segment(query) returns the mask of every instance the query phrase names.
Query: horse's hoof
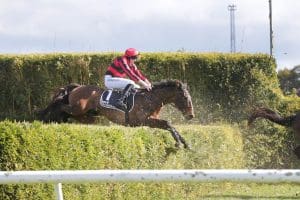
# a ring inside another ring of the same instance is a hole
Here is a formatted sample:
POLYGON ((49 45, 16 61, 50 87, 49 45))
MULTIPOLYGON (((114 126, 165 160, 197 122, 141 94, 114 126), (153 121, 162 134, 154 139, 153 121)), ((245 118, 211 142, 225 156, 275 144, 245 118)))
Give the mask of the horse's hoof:
POLYGON ((184 144, 184 148, 188 150, 192 150, 191 146, 188 144, 184 144))

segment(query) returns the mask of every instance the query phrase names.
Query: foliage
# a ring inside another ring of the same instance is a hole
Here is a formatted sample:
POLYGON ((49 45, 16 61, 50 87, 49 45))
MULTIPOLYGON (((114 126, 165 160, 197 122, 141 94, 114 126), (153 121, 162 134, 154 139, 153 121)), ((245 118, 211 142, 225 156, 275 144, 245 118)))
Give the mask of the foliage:
MULTIPOLYGON (((273 126, 262 121, 256 123, 257 129, 251 130, 233 125, 217 124, 208 126, 192 125, 185 125, 175 126, 192 146, 192 151, 174 148, 174 141, 169 132, 145 127, 135 128, 130 128, 118 126, 108 126, 56 124, 50 124, 46 125, 39 122, 29 123, 17 123, 3 120, 0 124, 0 164, 1 170, 53 170, 74 169, 79 170, 92 169, 230 169, 253 168, 299 168, 300 163, 295 157, 288 146, 294 145, 290 132, 279 126, 273 126), (287 142, 281 135, 290 135, 287 142)), ((219 199, 227 195, 239 197, 245 195, 255 195, 248 190, 258 191, 262 186, 267 190, 262 193, 274 197, 278 193, 273 193, 275 186, 270 186, 258 184, 212 183, 199 184, 193 183, 102 183, 100 184, 64 184, 64 198, 69 199, 190 199, 196 199, 200 197, 215 196, 219 199)), ((0 185, 0 199, 54 199, 53 187, 51 184, 32 184, 16 185, 0 185)), ((286 185, 290 189, 284 195, 290 195, 292 191, 299 189, 297 185, 286 185)))
MULTIPOLYGON (((212 53, 208 54, 178 52, 174 53, 144 53, 138 63, 142 71, 149 77, 151 81, 159 81, 163 79, 177 79, 188 83, 194 103, 196 114, 196 121, 203 123, 207 123, 224 119, 228 121, 240 121, 246 118, 251 106, 261 103, 268 105, 272 105, 274 101, 278 101, 278 95, 274 91, 279 85, 276 77, 275 64, 274 60, 267 55, 261 54, 232 54, 212 53)), ((42 108, 46 106, 52 91, 61 86, 73 82, 103 86, 103 77, 108 66, 114 57, 121 54, 117 53, 81 54, 40 54, 18 55, 0 55, 0 89, 1 93, 0 100, 0 119, 5 119, 30 120, 34 119, 34 110, 37 108, 42 108)))
POLYGON ((286 68, 278 71, 278 78, 280 83, 280 87, 286 95, 287 94, 291 94, 293 91, 293 89, 299 89, 300 87, 300 65, 296 66, 290 70, 286 68))
POLYGON ((273 168, 280 168, 284 169, 289 168, 299 168, 300 164, 297 157, 293 152, 294 148, 299 144, 299 142, 294 134, 291 130, 281 126, 273 124, 270 122, 265 120, 261 120, 256 122, 252 128, 240 128, 243 134, 244 146, 244 152, 247 158, 247 164, 248 168, 268 169, 273 168))
MULTIPOLYGON (((96 169, 162 169, 227 168, 245 168, 244 162, 243 147, 240 133, 238 129, 230 126, 209 126, 205 127, 193 125, 187 126, 179 126, 178 129, 181 133, 193 147, 193 151, 175 148, 173 140, 169 132, 145 127, 137 128, 128 128, 117 126, 106 127, 102 126, 57 124, 45 125, 39 122, 29 123, 18 123, 3 121, 0 125, 0 167, 2 171, 19 170, 54 170, 73 169, 80 170, 87 169, 91 170, 96 169)), ((159 184, 155 183, 149 184, 126 184, 109 183, 101 184, 64 185, 64 194, 66 199, 108 199, 127 199, 148 198, 158 199, 158 197, 167 198, 171 191, 177 193, 178 197, 184 196, 189 188, 188 194, 196 197, 197 191, 189 190, 197 186, 182 184, 159 184)), ((0 199, 54 199, 53 186, 47 184, 31 185, 22 185, 1 185, 0 190, 0 199)))

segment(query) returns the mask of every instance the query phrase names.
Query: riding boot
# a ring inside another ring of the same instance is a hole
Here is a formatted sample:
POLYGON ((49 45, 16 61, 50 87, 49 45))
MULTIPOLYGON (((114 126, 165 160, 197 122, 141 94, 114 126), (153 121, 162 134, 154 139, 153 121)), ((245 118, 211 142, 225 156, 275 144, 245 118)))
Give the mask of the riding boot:
POLYGON ((132 84, 128 84, 124 89, 122 93, 122 97, 121 95, 120 99, 117 100, 115 106, 120 109, 126 111, 127 109, 127 103, 126 105, 125 101, 128 97, 130 95, 130 91, 134 88, 134 85, 132 84))

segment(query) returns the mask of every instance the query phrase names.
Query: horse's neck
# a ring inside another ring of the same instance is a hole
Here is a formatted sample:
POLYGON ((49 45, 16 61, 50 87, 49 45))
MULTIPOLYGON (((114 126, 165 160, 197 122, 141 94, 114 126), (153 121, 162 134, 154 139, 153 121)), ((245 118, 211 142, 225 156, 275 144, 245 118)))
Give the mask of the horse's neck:
POLYGON ((160 88, 162 89, 157 89, 153 90, 153 94, 157 97, 162 104, 169 104, 173 102, 171 100, 174 95, 174 92, 172 92, 172 89, 160 88))

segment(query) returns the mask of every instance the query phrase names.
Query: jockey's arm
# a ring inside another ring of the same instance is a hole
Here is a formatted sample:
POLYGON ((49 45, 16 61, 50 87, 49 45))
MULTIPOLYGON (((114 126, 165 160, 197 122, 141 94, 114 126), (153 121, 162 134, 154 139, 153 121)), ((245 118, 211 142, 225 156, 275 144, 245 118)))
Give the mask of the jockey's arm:
MULTIPOLYGON (((146 88, 150 88, 148 89, 149 91, 152 87, 152 85, 142 72, 138 69, 136 65, 135 64, 133 70, 138 77, 148 86, 146 87, 142 86, 142 87, 146 88)), ((141 83, 141 84, 145 85, 142 83, 141 83)))
POLYGON ((150 85, 152 88, 152 85, 149 81, 148 79, 145 79, 146 84, 150 85))

